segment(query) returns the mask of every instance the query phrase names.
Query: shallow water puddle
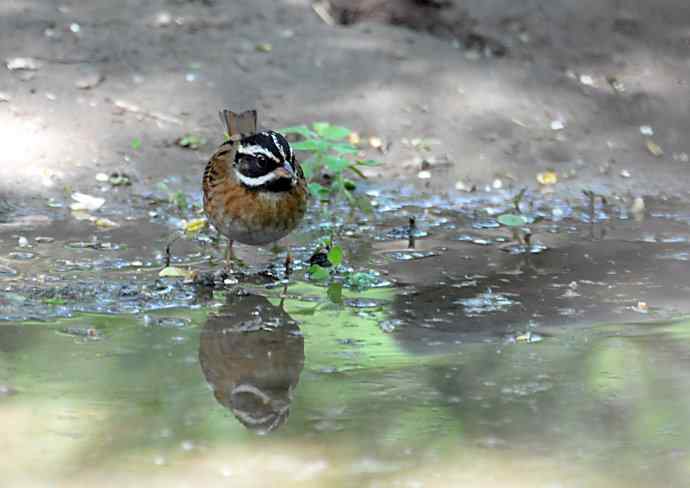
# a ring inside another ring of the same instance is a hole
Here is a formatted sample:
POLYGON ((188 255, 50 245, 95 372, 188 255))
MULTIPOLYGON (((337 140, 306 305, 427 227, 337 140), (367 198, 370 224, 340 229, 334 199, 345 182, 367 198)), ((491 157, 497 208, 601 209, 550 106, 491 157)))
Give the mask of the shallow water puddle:
MULTIPOLYGON (((282 306, 276 279, 256 274, 277 259, 267 251, 240 250, 251 276, 238 288, 212 290, 157 275, 173 231, 160 213, 150 223, 139 213, 116 229, 101 231, 68 219, 43 227, 0 233, 0 418, 5 456, 0 463, 3 480, 11 485, 62 483, 66 486, 189 484, 247 486, 617 486, 682 485, 690 474, 689 430, 685 420, 690 409, 690 323, 676 318, 690 314, 689 221, 676 207, 661 201, 641 220, 631 219, 623 206, 599 206, 588 212, 585 203, 534 200, 524 211, 532 241, 520 243, 496 218, 514 205, 507 196, 467 197, 456 202, 376 194, 377 215, 326 225, 345 249, 347 267, 361 273, 344 276, 342 291, 332 292, 303 278, 314 240, 324 231, 322 220, 314 216, 292 243, 298 270, 282 306), (17 251, 34 253, 30 260, 15 259, 17 251)), ((205 233, 176 241, 172 264, 202 272, 217 268, 219 254, 205 233)))
POLYGON ((686 321, 573 328, 561 326, 539 328, 544 340, 538 343, 465 335, 465 341, 447 340, 432 353, 411 352, 404 328, 385 334, 378 325, 391 317, 392 289, 375 290, 368 298, 382 305, 368 309, 315 307, 316 288, 299 284, 281 309, 278 295, 230 292, 198 310, 179 309, 128 316, 81 315, 51 323, 4 323, 0 328, 0 414, 3 424, 3 479, 11 484, 59 482, 67 486, 94 483, 117 486, 123 483, 165 485, 171 482, 265 486, 451 486, 461 482, 497 486, 645 486, 662 478, 666 484, 680 486, 690 473, 689 429, 686 420, 690 403, 690 369, 677 367, 690 361, 690 324, 686 321))

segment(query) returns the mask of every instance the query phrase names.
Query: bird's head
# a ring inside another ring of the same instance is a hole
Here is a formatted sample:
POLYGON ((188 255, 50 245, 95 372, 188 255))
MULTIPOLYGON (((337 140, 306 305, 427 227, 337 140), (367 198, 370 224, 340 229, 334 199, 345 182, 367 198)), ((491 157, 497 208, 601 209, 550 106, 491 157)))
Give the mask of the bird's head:
POLYGON ((251 190, 259 190, 276 192, 289 191, 294 187, 303 176, 302 170, 297 162, 292 148, 284 136, 274 131, 264 131, 242 138, 238 143, 233 165, 237 178, 242 185, 251 190))

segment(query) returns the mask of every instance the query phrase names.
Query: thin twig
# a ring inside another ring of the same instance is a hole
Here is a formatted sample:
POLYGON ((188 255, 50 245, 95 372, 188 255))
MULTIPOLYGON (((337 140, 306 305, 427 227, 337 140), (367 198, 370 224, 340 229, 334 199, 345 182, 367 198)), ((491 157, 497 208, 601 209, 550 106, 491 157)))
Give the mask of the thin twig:
POLYGON ((125 112, 139 114, 149 118, 163 122, 170 123, 178 125, 182 125, 182 121, 175 117, 158 112, 149 112, 134 104, 121 100, 115 100, 111 102, 115 105, 114 106, 125 112))
POLYGON ((326 0, 323 0, 312 3, 312 8, 319 18, 325 23, 330 26, 335 26, 336 22, 331 13, 330 3, 326 0))

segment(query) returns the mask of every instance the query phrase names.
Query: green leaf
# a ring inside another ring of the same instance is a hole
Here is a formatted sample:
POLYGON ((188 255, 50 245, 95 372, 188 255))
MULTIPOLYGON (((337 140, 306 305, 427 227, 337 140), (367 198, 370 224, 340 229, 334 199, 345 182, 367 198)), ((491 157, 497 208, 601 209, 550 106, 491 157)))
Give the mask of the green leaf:
POLYGON ((318 133, 323 138, 335 141, 344 139, 352 132, 348 129, 340 126, 328 125, 322 129, 322 131, 318 133))
POLYGON ((193 134, 186 134, 177 141, 179 146, 188 148, 193 149, 198 149, 202 145, 206 143, 206 140, 200 136, 193 134))
POLYGON ((326 152, 328 149, 328 144, 324 141, 313 139, 308 139, 308 140, 296 142, 291 144, 292 148, 295 150, 301 151, 322 152, 326 152))
POLYGON ((508 227, 519 227, 527 224, 527 220, 524 216, 516 214, 503 214, 498 217, 497 221, 501 224, 508 227))
POLYGON ((327 292, 327 295, 330 301, 335 304, 342 304, 343 300, 342 293, 342 287, 343 289, 342 283, 334 282, 329 285, 327 292))
POLYGON ((335 152, 342 154, 356 154, 359 150, 355 147, 350 144, 344 143, 337 144, 331 144, 330 149, 335 152))
POLYGON ((347 179, 345 179, 344 182, 344 188, 349 191, 353 191, 356 189, 356 185, 354 181, 347 179))
POLYGON ((374 208, 371 203, 368 196, 364 195, 359 195, 355 198, 356 206, 365 213, 370 214, 374 213, 374 208))
POLYGON ((338 266, 342 263, 343 257, 343 249, 337 245, 332 247, 329 251, 327 256, 329 261, 334 266, 338 266))
POLYGON ((309 180, 313 175, 317 173, 321 166, 318 158, 313 156, 301 162, 301 166, 304 173, 306 179, 309 180))
POLYGON ((351 164, 349 160, 336 156, 328 155, 324 157, 324 162, 326 166, 331 172, 339 174, 347 168, 351 164))
POLYGON ((357 160, 356 159, 355 164, 363 166, 376 166, 381 164, 381 162, 376 160, 368 159, 366 160, 357 160))
POLYGON ((352 192, 343 187, 343 192, 347 199, 350 204, 350 205, 355 206, 357 205, 357 201, 355 197, 352 194, 352 192))
POLYGON ((330 127, 330 124, 326 122, 314 122, 312 125, 313 128, 319 136, 323 136, 323 133, 328 130, 328 127, 330 127))
POLYGON ((313 182, 308 184, 308 188, 312 195, 318 198, 326 198, 330 196, 330 190, 322 185, 318 183, 313 182))
POLYGON ((310 164, 302 164, 302 169, 306 180, 310 180, 315 173, 314 166, 310 164))
POLYGON ((170 195, 170 201, 177 206, 179 210, 185 210, 188 206, 188 202, 185 193, 181 191, 178 191, 170 195))
POLYGON ((351 288, 359 290, 363 290, 372 287, 376 282, 376 278, 372 274, 365 272, 357 272, 351 274, 346 277, 346 284, 351 288))
POLYGON ((318 135, 306 126, 302 125, 300 126, 296 126, 279 129, 278 132, 284 135, 289 134, 297 134, 302 136, 308 139, 313 139, 318 135))
POLYGON ((315 281, 324 281, 329 278, 330 274, 328 270, 316 264, 312 264, 308 269, 308 273, 311 279, 315 281))
POLYGON ((131 145, 132 149, 137 150, 141 148, 142 143, 140 139, 139 138, 135 138, 131 141, 131 145))

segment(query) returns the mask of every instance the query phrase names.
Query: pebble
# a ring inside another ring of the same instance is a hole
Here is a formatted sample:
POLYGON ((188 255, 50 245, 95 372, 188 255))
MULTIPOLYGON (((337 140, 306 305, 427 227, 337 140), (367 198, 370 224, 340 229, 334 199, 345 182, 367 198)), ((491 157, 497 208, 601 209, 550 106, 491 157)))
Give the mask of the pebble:
POLYGON ((686 163, 690 161, 690 158, 687 153, 683 152, 679 153, 674 153, 673 156, 674 161, 686 163))
POLYGON ((163 11, 158 13, 155 19, 155 25, 159 27, 165 27, 169 26, 172 22, 173 19, 171 14, 168 12, 163 11))
POLYGON ((28 70, 33 71, 39 69, 41 65, 38 61, 32 58, 28 57, 14 57, 6 60, 6 64, 7 68, 11 71, 20 70, 28 70))
POLYGON ((551 129, 555 131, 559 131, 564 129, 565 125, 563 121, 559 120, 553 120, 550 125, 551 129))
POLYGON ((96 72, 87 74, 80 78, 75 81, 75 86, 80 89, 84 89, 84 90, 93 88, 100 84, 104 80, 104 76, 99 73, 96 72))
POLYGON ((631 212, 635 214, 640 214, 644 213, 645 209, 645 202, 643 198, 639 196, 635 198, 631 207, 631 212))
POLYGON ((9 253, 9 258, 21 261, 25 261, 33 259, 36 255, 34 253, 26 252, 11 252, 13 253, 9 253))
POLYGON ((581 84, 588 86, 592 86, 594 85, 594 81, 591 75, 580 75, 579 79, 581 84))
POLYGON ((0 263, 0 276, 15 276, 19 273, 17 271, 7 266, 1 265, 0 263))
POLYGON ((0 384, 0 397, 5 396, 11 396, 16 394, 17 390, 9 386, 2 384, 0 384))

